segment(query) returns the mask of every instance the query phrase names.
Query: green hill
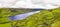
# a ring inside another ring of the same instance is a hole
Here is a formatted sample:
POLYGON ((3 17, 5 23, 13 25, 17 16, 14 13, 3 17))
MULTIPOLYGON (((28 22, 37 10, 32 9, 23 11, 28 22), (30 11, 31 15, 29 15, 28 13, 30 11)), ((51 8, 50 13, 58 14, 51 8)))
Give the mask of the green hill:
MULTIPOLYGON (((36 14, 30 16, 23 20, 19 20, 18 22, 19 23, 15 25, 15 23, 18 21, 13 21, 13 24, 17 27, 60 27, 60 8, 55 8, 57 9, 49 10, 43 10, 40 12, 36 14)), ((11 27, 11 24, 8 18, 8 17, 13 15, 25 13, 30 11, 32 10, 26 11, 28 10, 19 10, 21 9, 17 10, 19 9, 15 10, 16 9, 12 10, 7 8, 2 8, 4 9, 0 9, 0 27, 11 27)))

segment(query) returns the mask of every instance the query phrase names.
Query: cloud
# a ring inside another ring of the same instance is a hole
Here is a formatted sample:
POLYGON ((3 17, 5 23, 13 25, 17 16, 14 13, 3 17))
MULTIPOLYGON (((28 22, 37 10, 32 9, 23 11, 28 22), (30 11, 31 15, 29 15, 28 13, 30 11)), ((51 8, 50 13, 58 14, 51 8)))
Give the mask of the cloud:
POLYGON ((60 0, 46 0, 48 1, 44 0, 36 0, 38 1, 34 0, 15 0, 11 1, 13 0, 8 0, 8 2, 5 0, 6 1, 2 0, 3 1, 0 0, 0 8, 5 8, 3 7, 8 8, 37 8, 48 9, 52 9, 60 7, 60 0))

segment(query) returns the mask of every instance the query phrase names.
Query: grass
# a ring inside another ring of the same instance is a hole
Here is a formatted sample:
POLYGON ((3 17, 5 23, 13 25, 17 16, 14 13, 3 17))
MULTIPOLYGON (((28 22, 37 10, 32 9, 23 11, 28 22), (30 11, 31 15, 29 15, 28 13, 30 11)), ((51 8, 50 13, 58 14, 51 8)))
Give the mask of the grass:
MULTIPOLYGON (((51 12, 47 10, 44 10, 41 12, 28 17, 26 19, 22 20, 20 20, 18 24, 17 25, 17 26, 22 27, 42 27, 42 26, 44 22, 44 21, 50 23, 51 20, 47 20, 44 18, 50 19, 54 18, 55 15, 55 19, 56 17, 57 21, 51 25, 51 27, 60 27, 60 20, 57 19, 60 18, 59 15, 60 17, 60 8, 58 9, 56 9, 51 12), (54 15, 53 14, 54 12, 54 15), (56 15, 56 13, 57 13, 57 14, 56 15)), ((23 13, 25 13, 20 10, 17 12, 13 11, 15 12, 10 12, 9 10, 9 13, 7 9, 6 8, 7 11, 4 11, 4 8, 2 12, 0 11, 1 12, 0 16, 3 18, 0 18, 0 22, 5 21, 3 22, 7 22, 9 20, 6 18, 12 14, 14 14, 14 15, 18 13, 20 14, 20 12, 23 13), (9 15, 7 17, 4 15, 9 15), (8 12, 7 14, 4 12, 8 12)), ((11 27, 11 23, 9 21, 8 23, 2 24, 0 24, 0 27, 11 27)))
POLYGON ((5 23, 7 24, 0 24, 0 27, 11 27, 11 24, 9 23, 5 23))
POLYGON ((58 21, 54 23, 50 26, 53 27, 60 27, 60 21, 58 21))

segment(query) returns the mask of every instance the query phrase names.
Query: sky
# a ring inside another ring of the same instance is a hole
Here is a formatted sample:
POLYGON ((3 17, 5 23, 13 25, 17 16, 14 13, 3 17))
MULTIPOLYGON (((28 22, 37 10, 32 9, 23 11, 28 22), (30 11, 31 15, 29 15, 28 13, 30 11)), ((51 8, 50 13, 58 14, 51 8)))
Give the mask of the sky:
POLYGON ((52 9, 60 7, 60 0, 36 0, 38 1, 34 0, 0 0, 0 8, 35 8, 48 9, 52 9))

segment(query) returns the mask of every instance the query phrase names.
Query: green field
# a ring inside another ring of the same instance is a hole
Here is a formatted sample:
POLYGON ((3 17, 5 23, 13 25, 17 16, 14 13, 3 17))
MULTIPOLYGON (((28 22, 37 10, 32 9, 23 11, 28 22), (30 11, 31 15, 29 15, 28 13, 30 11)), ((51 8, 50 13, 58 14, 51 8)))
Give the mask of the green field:
MULTIPOLYGON (((60 27, 60 8, 55 8, 57 9, 47 10, 40 10, 42 11, 38 13, 30 16, 22 20, 20 20, 19 19, 18 24, 15 25, 15 23, 18 21, 13 21, 13 25, 17 27, 60 27)), ((26 10, 24 10, 20 9, 22 10, 18 9, 13 9, 5 8, 1 8, 0 11, 0 27, 12 27, 11 24, 11 23, 8 18, 10 17, 8 16, 11 16, 24 13, 32 11, 28 9, 26 10)))

